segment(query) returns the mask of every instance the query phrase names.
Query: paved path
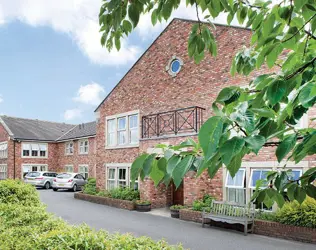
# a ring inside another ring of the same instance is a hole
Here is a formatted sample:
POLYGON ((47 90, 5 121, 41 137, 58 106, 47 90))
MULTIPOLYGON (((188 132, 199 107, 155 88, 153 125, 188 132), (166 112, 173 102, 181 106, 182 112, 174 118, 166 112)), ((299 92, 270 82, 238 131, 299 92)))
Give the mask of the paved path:
POLYGON ((171 244, 182 243, 184 247, 192 249, 203 250, 233 250, 254 250, 261 250, 266 249, 281 250, 316 250, 315 245, 283 240, 256 235, 243 236, 243 234, 238 232, 207 227, 203 229, 200 224, 189 222, 132 211, 123 210, 74 199, 72 192, 54 192, 51 190, 39 190, 40 194, 41 200, 48 205, 48 211, 56 214, 72 224, 76 224, 85 223, 94 228, 99 229, 104 229, 111 232, 119 232, 124 233, 129 232, 136 236, 140 236, 144 235, 149 236, 156 240, 164 238, 171 244))

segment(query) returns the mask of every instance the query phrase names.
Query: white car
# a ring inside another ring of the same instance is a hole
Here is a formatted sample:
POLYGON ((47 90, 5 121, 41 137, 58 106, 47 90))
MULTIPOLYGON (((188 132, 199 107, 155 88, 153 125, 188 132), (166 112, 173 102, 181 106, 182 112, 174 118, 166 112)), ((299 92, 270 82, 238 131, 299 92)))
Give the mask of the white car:
POLYGON ((77 173, 64 173, 57 175, 57 176, 53 181, 53 191, 57 191, 59 189, 65 189, 72 190, 75 192, 79 190, 82 190, 83 187, 87 182, 83 176, 81 174, 77 173))
POLYGON ((24 182, 30 184, 34 186, 43 188, 48 189, 52 187, 53 183, 53 179, 56 178, 57 174, 58 173, 52 172, 37 172, 33 171, 28 173, 24 176, 24 182))

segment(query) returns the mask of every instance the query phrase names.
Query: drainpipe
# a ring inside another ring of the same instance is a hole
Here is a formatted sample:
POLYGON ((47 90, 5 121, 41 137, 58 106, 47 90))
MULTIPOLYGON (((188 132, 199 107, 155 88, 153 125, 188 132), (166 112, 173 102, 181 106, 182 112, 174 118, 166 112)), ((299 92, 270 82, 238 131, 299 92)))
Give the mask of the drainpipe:
POLYGON ((14 160, 13 164, 14 164, 13 168, 14 166, 14 172, 13 177, 15 180, 16 176, 16 169, 15 158, 16 160, 15 152, 15 148, 16 144, 15 146, 15 140, 13 140, 14 144, 14 159, 12 160, 14 160))

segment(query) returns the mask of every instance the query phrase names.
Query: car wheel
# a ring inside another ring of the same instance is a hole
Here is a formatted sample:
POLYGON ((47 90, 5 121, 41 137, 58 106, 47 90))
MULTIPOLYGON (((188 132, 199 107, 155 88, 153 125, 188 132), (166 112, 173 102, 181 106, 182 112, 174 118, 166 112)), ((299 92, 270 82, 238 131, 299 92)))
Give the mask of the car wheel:
POLYGON ((76 183, 73 187, 73 192, 76 192, 77 191, 77 187, 76 183))
POLYGON ((47 191, 50 187, 50 183, 48 182, 46 182, 44 186, 44 187, 47 191))
POLYGON ((53 191, 57 191, 58 189, 57 188, 53 188, 53 191))

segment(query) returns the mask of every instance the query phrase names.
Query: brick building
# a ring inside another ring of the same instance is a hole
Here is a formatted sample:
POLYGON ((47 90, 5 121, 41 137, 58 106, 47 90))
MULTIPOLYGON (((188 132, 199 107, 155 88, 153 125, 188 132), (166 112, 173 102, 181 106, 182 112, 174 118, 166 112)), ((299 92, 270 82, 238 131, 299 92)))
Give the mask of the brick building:
MULTIPOLYGON (((175 144, 184 140, 189 137, 196 139, 198 131, 201 125, 211 114, 211 105, 222 88, 234 85, 244 86, 257 74, 269 71, 264 68, 248 78, 239 76, 232 78, 229 71, 233 56, 244 46, 248 44, 251 34, 250 30, 242 28, 217 25, 214 33, 218 46, 218 54, 216 58, 209 55, 197 66, 188 56, 187 47, 187 41, 193 22, 175 18, 144 53, 98 107, 95 112, 97 118, 97 159, 96 168, 97 184, 100 189, 129 185, 130 179, 130 165, 140 153, 151 151, 156 144, 163 143, 175 144)), ((204 193, 208 193, 220 199, 241 202, 249 201, 256 180, 264 175, 267 171, 278 167, 273 147, 262 148, 258 156, 252 155, 246 157, 241 169, 233 181, 224 168, 220 170, 214 179, 209 179, 206 172, 196 180, 194 172, 188 173, 178 191, 171 184, 168 188, 163 185, 156 189, 149 178, 139 184, 142 199, 151 200, 153 207, 161 207, 171 204, 185 204, 190 205, 194 199, 201 198, 204 193)), ((298 166, 290 163, 286 166, 295 168, 294 174, 299 175, 308 168, 315 165, 316 157, 302 161, 298 166)), ((307 126, 308 119, 306 115, 299 126, 307 126)))
POLYGON ((23 177, 27 172, 32 171, 80 172, 86 176, 95 176, 95 146, 96 122, 77 125, 19 118, 6 116, 0 116, 0 179, 11 178, 18 179, 23 177))

